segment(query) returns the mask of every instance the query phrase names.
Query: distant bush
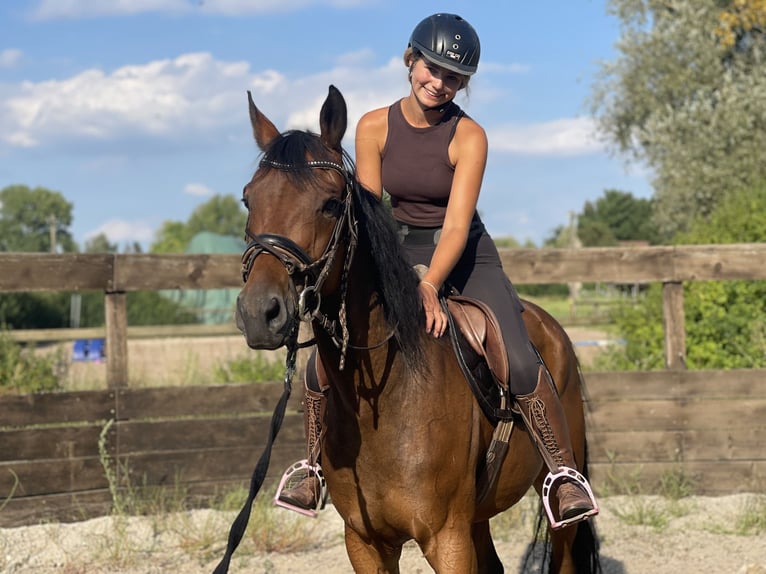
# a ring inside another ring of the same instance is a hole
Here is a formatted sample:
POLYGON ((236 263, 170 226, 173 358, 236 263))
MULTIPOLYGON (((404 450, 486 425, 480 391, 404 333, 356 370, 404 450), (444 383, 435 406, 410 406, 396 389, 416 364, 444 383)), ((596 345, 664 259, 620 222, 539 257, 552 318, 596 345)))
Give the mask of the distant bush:
POLYGON ((63 362, 60 353, 44 357, 35 356, 31 347, 23 348, 10 337, 6 331, 0 331, 0 394, 9 392, 22 393, 48 392, 61 389, 61 382, 58 372, 59 367, 63 362))
POLYGON ((256 353, 251 356, 242 357, 218 364, 215 368, 213 382, 219 383, 270 382, 283 381, 286 366, 280 361, 271 360, 260 353, 256 353))
MULTIPOLYGON (((691 369, 760 368, 766 366, 766 281, 731 280, 690 282, 684 285, 684 308, 686 343, 686 365, 691 369)), ((664 351, 662 285, 652 284, 634 306, 623 305, 612 314, 619 336, 626 341, 624 347, 605 353, 596 360, 596 368, 611 370, 644 370, 664 368, 664 351)), ((695 220, 688 231, 675 237, 676 244, 721 244, 763 242, 766 238, 766 182, 759 185, 731 193, 709 217, 695 220)))

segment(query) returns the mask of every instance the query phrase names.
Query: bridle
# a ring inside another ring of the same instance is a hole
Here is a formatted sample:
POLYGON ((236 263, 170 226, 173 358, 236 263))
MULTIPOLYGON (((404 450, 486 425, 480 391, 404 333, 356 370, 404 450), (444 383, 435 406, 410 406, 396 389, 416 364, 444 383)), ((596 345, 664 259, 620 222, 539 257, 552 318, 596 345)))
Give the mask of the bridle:
POLYGON ((247 499, 230 530, 225 554, 213 574, 227 574, 232 555, 241 541, 250 518, 252 504, 264 481, 268 470, 272 447, 282 423, 291 391, 292 378, 295 372, 297 348, 313 345, 314 340, 299 344, 297 340, 299 321, 311 322, 317 321, 328 334, 333 342, 340 350, 339 369, 343 371, 347 349, 372 349, 382 346, 394 336, 395 328, 379 343, 368 347, 358 347, 350 344, 346 312, 346 299, 349 271, 358 242, 358 223, 353 205, 355 180, 353 172, 340 163, 328 160, 308 161, 298 165, 284 164, 264 157, 258 166, 287 171, 309 168, 334 170, 344 177, 345 184, 341 199, 342 211, 338 217, 329 240, 321 256, 314 261, 297 243, 285 236, 270 233, 254 234, 246 230, 249 241, 242 255, 242 278, 246 283, 256 258, 264 253, 275 257, 287 271, 296 309, 287 342, 286 372, 284 379, 284 390, 272 416, 268 442, 253 472, 247 499), (321 289, 333 266, 336 257, 344 241, 346 247, 340 286, 340 306, 337 321, 326 316, 321 310, 321 289))
POLYGON ((313 344, 314 340, 298 345, 298 320, 307 322, 318 320, 336 345, 341 348, 340 369, 344 368, 345 356, 349 338, 346 322, 345 302, 349 270, 358 241, 357 222, 353 209, 353 174, 340 163, 327 160, 308 161, 299 165, 284 164, 264 157, 258 166, 287 171, 309 168, 334 170, 343 176, 345 183, 342 199, 343 209, 336 222, 329 241, 320 257, 314 261, 297 243, 285 236, 267 233, 255 234, 246 229, 246 233, 250 240, 242 254, 242 278, 247 283, 255 259, 264 253, 275 257, 283 266, 288 273, 291 290, 297 304, 286 346, 287 350, 284 390, 272 416, 267 444, 253 471, 247 499, 231 527, 224 557, 214 570, 214 574, 227 574, 232 555, 241 541, 250 518, 252 504, 266 477, 273 444, 283 421, 291 391, 292 379, 295 372, 297 348, 313 344), (320 291, 333 265, 343 239, 346 239, 346 254, 341 281, 341 306, 338 319, 342 336, 337 335, 338 324, 320 311, 321 300, 320 291))
MULTIPOLYGON (((341 198, 342 210, 337 219, 329 240, 321 256, 315 260, 302 248, 288 237, 271 233, 255 234, 246 229, 246 234, 250 239, 242 256, 242 280, 246 283, 256 258, 265 253, 275 257, 283 266, 287 272, 296 310, 294 319, 306 322, 317 320, 341 351, 340 370, 344 367, 346 351, 349 345, 349 337, 346 316, 346 295, 349 270, 358 242, 357 221, 353 208, 353 174, 340 163, 329 160, 311 160, 299 165, 285 164, 264 157, 258 167, 267 167, 284 171, 292 171, 305 168, 334 170, 344 178, 345 185, 341 198), (337 321, 330 318, 321 311, 321 289, 330 272, 344 239, 346 239, 346 250, 340 287, 341 305, 337 321)), ((313 344, 314 340, 297 345, 297 328, 293 328, 290 335, 296 339, 288 342, 288 346, 302 347, 313 344)))

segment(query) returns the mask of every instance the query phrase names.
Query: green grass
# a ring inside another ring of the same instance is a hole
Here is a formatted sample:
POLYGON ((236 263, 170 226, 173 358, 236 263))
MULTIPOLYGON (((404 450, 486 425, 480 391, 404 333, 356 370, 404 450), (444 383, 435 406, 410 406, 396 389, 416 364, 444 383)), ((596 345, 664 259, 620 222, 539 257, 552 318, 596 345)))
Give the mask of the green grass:
POLYGON ((735 533, 742 535, 758 535, 766 533, 766 496, 760 495, 749 497, 743 508, 742 508, 735 524, 735 533))
POLYGON ((612 510, 619 520, 625 524, 633 526, 647 526, 658 532, 665 530, 670 522, 669 513, 659 502, 648 499, 644 497, 633 497, 625 500, 622 506, 618 508, 615 506, 612 510))
POLYGON ((33 346, 22 347, 13 340, 5 330, 0 330, 0 393, 6 392, 21 393, 50 392, 62 389, 62 380, 65 374, 63 367, 65 363, 63 356, 60 352, 48 356, 40 357, 35 355, 33 346))
POLYGON ((214 369, 213 383, 226 383, 271 382, 283 380, 286 366, 281 362, 270 359, 260 352, 220 363, 214 369))
MULTIPOLYGON (((127 465, 121 465, 110 456, 107 449, 107 437, 114 421, 104 423, 98 442, 100 461, 107 479, 112 499, 112 528, 104 533, 97 559, 109 565, 123 567, 135 564, 142 560, 147 550, 131 538, 131 516, 147 516, 151 518, 154 538, 158 540, 164 535, 172 533, 180 550, 199 561, 208 561, 222 554, 222 546, 225 542, 225 525, 221 525, 221 517, 212 514, 194 518, 191 513, 189 492, 176 475, 172 486, 164 487, 146 484, 145 479, 137 483, 132 479, 127 465)), ((335 540, 319 531, 319 523, 273 505, 274 490, 261 491, 253 504, 247 533, 238 554, 269 553, 288 553, 309 551, 327 544, 340 543, 342 536, 338 533, 335 540)), ((229 512, 238 511, 247 499, 248 489, 243 485, 227 489, 207 500, 209 509, 229 512)))

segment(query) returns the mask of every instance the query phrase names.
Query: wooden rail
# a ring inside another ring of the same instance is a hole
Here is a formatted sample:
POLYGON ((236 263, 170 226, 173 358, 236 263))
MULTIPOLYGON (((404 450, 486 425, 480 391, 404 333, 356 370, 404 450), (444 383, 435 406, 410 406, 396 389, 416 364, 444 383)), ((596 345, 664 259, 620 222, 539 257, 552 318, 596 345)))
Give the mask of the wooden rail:
MULTIPOLYGON (((766 279, 766 259, 766 244, 735 244, 731 245, 710 245, 610 248, 556 249, 500 249, 503 266, 515 284, 563 283, 575 281, 625 283, 663 282, 666 367, 672 370, 685 368, 685 340, 683 306, 683 282, 747 279, 766 279)), ((0 292, 27 291, 55 291, 104 290, 105 302, 107 357, 107 381, 110 388, 122 388, 128 385, 127 360, 127 341, 128 335, 126 292, 142 290, 227 288, 241 286, 239 255, 57 254, 0 253, 0 292)))
MULTIPOLYGON (((121 473, 128 472, 137 483, 173 486, 178 481, 191 496, 208 496, 227 484, 245 483, 267 435, 268 416, 282 389, 281 384, 237 385, 151 389, 127 389, 127 339, 143 329, 127 325, 125 293, 137 290, 225 288, 240 286, 238 255, 62 255, 0 253, 0 292, 104 290, 106 322, 108 390, 101 391, 0 397, 0 527, 49 519, 73 520, 106 512, 113 502, 98 446, 101 440, 121 473)), ((683 288, 687 281, 766 280, 766 243, 743 245, 565 249, 501 249, 505 269, 516 284, 576 282, 663 283, 666 370, 634 373, 587 373, 591 467, 595 486, 604 485, 614 475, 635 477, 650 488, 669 472, 681 471, 694 482, 697 493, 763 491, 766 478, 766 370, 685 371, 683 288)), ((295 392, 271 462, 271 480, 289 462, 304 455, 302 418, 299 412, 300 393, 295 392)), ((175 334, 190 327, 176 326, 175 334)))
MULTIPOLYGON (((278 383, 109 390, 0 397, 0 528, 51 520, 79 520, 108 513, 113 506, 113 489, 146 485, 185 492, 188 504, 205 504, 208 497, 225 491, 227 487, 244 487, 268 437, 271 412, 284 388, 278 383), (117 476, 110 486, 103 464, 109 464, 117 476), (99 450, 100 441, 110 455, 107 461, 99 450)), ((657 371, 645 373, 587 373, 587 417, 591 482, 601 496, 625 484, 645 492, 657 492, 663 478, 675 477, 690 486, 695 493, 708 495, 764 491, 766 474, 766 369, 718 371, 657 371)), ((273 451, 266 487, 270 488, 289 464, 305 456, 299 382, 295 387, 273 451)))

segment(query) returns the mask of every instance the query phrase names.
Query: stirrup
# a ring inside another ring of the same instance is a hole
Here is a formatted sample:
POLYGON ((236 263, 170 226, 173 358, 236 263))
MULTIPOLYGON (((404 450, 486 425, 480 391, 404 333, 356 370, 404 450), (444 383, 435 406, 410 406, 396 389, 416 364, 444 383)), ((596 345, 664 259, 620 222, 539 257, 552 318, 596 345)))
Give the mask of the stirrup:
POLYGON ((558 472, 554 473, 552 471, 548 473, 543 483, 541 495, 542 501, 552 529, 557 530, 571 524, 585 520, 594 515, 598 514, 599 508, 591 488, 588 482, 583 475, 576 470, 565 466, 559 466, 558 472), (555 483, 565 479, 575 481, 579 484, 589 497, 593 508, 577 516, 564 520, 559 520, 555 517, 551 508, 550 497, 553 491, 552 488, 555 483))
POLYGON ((319 510, 323 509, 325 505, 327 497, 327 487, 325 478, 320 465, 313 465, 309 464, 308 460, 304 459, 295 463, 285 471, 278 486, 274 499, 274 504, 281 507, 294 511, 309 517, 316 518, 319 510), (319 480, 319 496, 316 505, 313 509, 305 509, 289 503, 280 499, 281 494, 285 487, 292 488, 305 478, 311 477, 313 475, 319 480))

